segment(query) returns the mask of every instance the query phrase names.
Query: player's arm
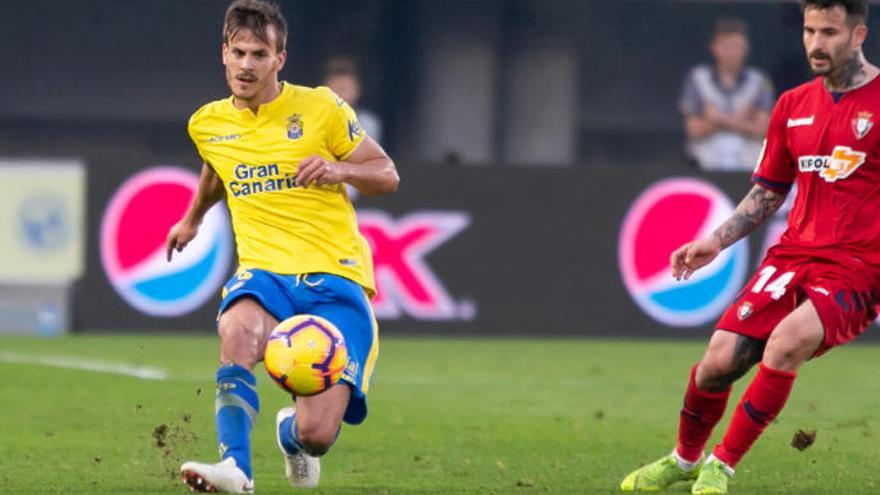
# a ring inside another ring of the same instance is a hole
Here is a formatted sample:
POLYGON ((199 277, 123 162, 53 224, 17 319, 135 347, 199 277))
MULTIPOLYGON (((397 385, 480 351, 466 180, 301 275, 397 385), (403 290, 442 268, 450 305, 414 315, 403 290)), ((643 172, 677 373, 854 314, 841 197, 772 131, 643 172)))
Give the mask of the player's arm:
POLYGON ((732 215, 708 237, 684 245, 671 254, 670 261, 673 276, 677 279, 687 279, 698 269, 708 264, 725 248, 746 236, 770 217, 781 207, 796 176, 796 166, 788 147, 787 128, 791 93, 784 93, 773 107, 767 128, 767 135, 758 166, 753 177, 756 184, 739 204, 732 215))
POLYGON ((673 276, 678 280, 687 279, 698 269, 708 264, 724 249, 746 236, 772 216, 784 203, 787 193, 772 190, 759 185, 755 185, 737 207, 731 216, 708 237, 683 245, 671 254, 670 261, 673 276))
POLYGON ((222 181, 208 164, 203 164, 196 195, 184 217, 169 230, 166 242, 166 252, 167 260, 171 261, 173 250, 182 251, 185 247, 198 233, 198 228, 208 211, 225 196, 225 190, 222 181))
POLYGON ((784 203, 787 193, 773 190, 760 185, 756 184, 739 204, 731 217, 720 226, 710 236, 718 241, 720 249, 724 249, 746 236, 772 216, 784 203))
POLYGON ((400 181, 395 164, 378 143, 366 135, 345 161, 336 162, 330 161, 320 156, 312 156, 300 163, 297 174, 297 185, 305 187, 312 185, 320 186, 329 184, 346 183, 351 184, 361 193, 368 196, 395 192, 400 181))

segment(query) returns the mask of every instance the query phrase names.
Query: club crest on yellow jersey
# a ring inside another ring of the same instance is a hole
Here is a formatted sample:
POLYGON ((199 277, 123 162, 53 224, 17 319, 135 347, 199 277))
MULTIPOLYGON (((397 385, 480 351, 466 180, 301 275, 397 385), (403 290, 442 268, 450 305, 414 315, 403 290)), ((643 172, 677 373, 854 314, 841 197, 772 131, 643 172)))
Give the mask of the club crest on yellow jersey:
POLYGON ((298 114, 293 114, 287 118, 287 137, 292 140, 298 139, 303 135, 304 129, 304 124, 302 119, 302 115, 298 114))

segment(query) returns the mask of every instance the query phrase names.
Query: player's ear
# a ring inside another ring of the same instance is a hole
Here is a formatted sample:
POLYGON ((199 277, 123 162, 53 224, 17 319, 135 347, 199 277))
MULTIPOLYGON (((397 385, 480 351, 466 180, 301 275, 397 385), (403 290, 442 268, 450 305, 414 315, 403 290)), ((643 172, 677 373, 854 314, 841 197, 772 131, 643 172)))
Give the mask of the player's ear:
POLYGON ((866 25, 860 23, 855 26, 853 30, 852 43, 853 41, 853 48, 860 48, 866 39, 868 33, 868 29, 866 25))
POLYGON ((226 66, 228 63, 228 56, 229 50, 228 45, 224 42, 221 46, 221 56, 223 65, 226 66))
POLYGON ((286 60, 286 50, 283 50, 277 54, 276 60, 277 66, 276 70, 280 72, 283 68, 285 64, 286 60))

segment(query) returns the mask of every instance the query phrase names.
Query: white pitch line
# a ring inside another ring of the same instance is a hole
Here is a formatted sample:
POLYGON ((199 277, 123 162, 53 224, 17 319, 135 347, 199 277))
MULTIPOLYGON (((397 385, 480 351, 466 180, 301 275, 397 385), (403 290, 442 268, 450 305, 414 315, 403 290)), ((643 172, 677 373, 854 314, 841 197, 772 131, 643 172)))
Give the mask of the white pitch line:
POLYGON ((85 359, 61 355, 43 355, 16 353, 0 351, 0 361, 10 363, 34 364, 53 367, 123 375, 149 380, 166 380, 169 376, 167 371, 160 368, 148 366, 139 366, 125 363, 85 359))

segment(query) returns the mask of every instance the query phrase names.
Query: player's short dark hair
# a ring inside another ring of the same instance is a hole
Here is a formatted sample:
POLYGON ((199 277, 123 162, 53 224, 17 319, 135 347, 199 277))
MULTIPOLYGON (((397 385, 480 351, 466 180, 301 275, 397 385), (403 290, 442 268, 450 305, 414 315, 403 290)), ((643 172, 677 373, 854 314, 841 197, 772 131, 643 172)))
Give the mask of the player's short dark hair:
POLYGON ((865 24, 867 21, 869 9, 867 0, 801 0, 801 10, 804 11, 809 8, 828 9, 837 6, 843 7, 846 13, 848 22, 852 25, 859 23, 865 24))
POLYGON ((284 51, 287 37, 287 23, 278 5, 270 0, 236 0, 231 3, 226 12, 224 24, 224 42, 229 43, 236 33, 243 29, 249 29, 256 38, 265 43, 270 44, 268 26, 274 27, 276 37, 275 41, 277 52, 284 51))
POLYGON ((713 39, 727 35, 740 35, 748 38, 748 25, 740 19, 736 18, 722 18, 717 20, 715 26, 713 34, 713 39))

